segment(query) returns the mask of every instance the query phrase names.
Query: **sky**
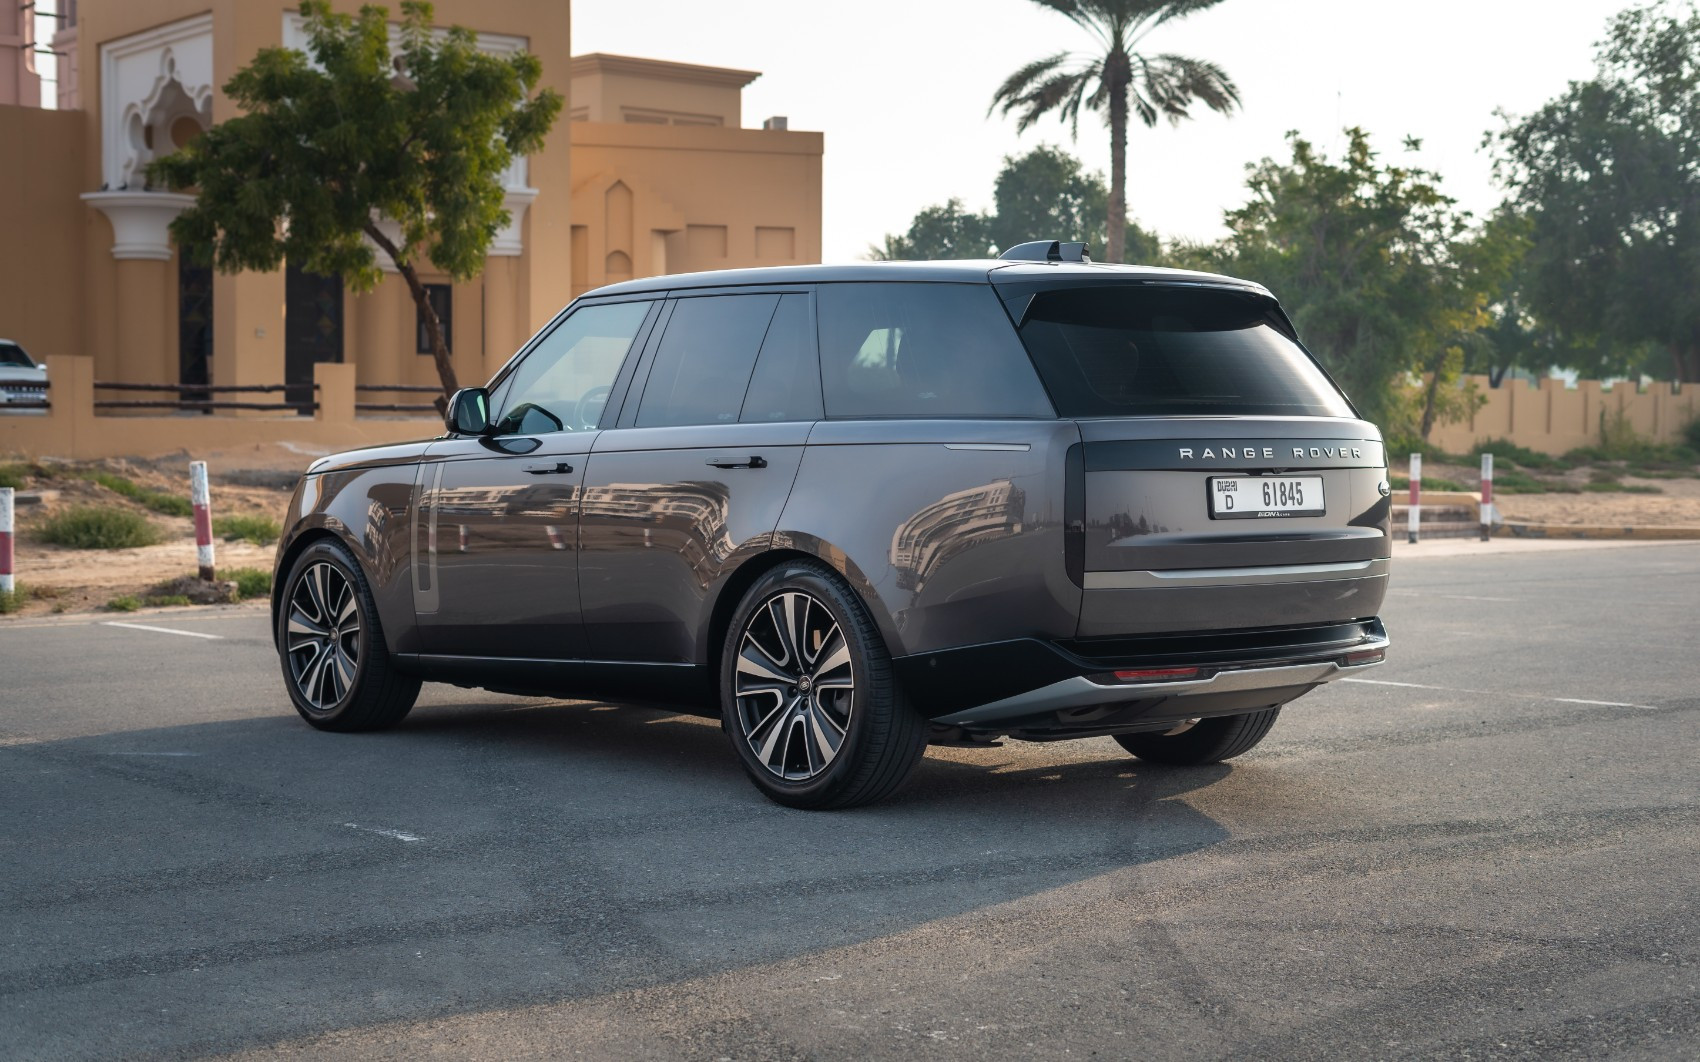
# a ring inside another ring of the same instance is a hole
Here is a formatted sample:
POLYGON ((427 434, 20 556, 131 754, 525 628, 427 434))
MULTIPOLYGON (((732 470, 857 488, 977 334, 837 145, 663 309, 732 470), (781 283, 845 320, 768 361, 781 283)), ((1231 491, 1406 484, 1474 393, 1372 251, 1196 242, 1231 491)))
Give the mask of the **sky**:
MULTIPOLYGON (((1594 48, 1611 16, 1632 0, 1431 0, 1419 6, 1376 0, 1225 0, 1219 6, 1156 31, 1147 47, 1216 61, 1238 82, 1244 108, 1229 118, 1206 112, 1181 126, 1129 130, 1128 214, 1163 236, 1211 241, 1224 235, 1223 212, 1245 202, 1245 166, 1266 157, 1286 157, 1285 133, 1293 129, 1335 155, 1345 126, 1364 126, 1383 157, 1439 171, 1443 189, 1480 217, 1500 201, 1481 139, 1502 124, 1494 112, 1527 113, 1594 70, 1594 48), (1414 156, 1402 147, 1407 135, 1424 141, 1414 156)), ((986 116, 993 92, 1008 74, 1030 60, 1092 44, 1084 30, 1029 0, 714 0, 573 0, 573 53, 596 51, 763 71, 744 92, 744 125, 756 128, 769 115, 787 115, 791 129, 824 131, 823 258, 830 263, 858 259, 887 232, 903 232, 918 209, 958 196, 972 209, 988 208, 1002 158, 1049 142, 1066 148, 1108 176, 1108 131, 1096 115, 1083 115, 1078 143, 1058 120, 1047 117, 1018 137, 1014 120, 986 116)))

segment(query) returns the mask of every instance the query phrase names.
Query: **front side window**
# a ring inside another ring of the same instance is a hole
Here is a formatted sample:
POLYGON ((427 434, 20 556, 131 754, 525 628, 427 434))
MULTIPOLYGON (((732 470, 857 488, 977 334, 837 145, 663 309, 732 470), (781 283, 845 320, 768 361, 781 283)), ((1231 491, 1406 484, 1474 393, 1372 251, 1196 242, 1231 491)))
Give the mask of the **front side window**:
POLYGON ((584 306, 571 314, 533 348, 513 372, 504 388, 496 433, 506 435, 590 430, 596 427, 620 367, 652 304, 645 301, 584 306))
POLYGON ((1043 292, 1035 296, 1020 333, 1062 416, 1223 415, 1354 416, 1349 404, 1300 346, 1287 336, 1273 300, 1260 294, 1216 289, 1113 285, 1043 292))
POLYGON ((829 417, 1049 417, 1053 414, 1046 396, 999 300, 989 285, 930 283, 849 283, 820 285, 818 296, 820 351, 826 412, 829 417))
POLYGON ((653 360, 636 418, 637 427, 703 425, 737 423, 755 363, 779 302, 778 294, 710 296, 678 299, 653 360))

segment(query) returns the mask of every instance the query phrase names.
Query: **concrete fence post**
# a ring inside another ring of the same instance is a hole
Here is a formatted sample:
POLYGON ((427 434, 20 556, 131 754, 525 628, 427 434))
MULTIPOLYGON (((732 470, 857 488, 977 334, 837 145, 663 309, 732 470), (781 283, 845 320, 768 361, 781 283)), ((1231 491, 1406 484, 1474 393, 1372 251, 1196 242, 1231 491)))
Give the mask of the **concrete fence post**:
POLYGON ((1485 542, 1490 539, 1494 515, 1492 490, 1493 478, 1493 454, 1484 452, 1481 456, 1481 502, 1479 507, 1480 529, 1480 539, 1485 542))
POLYGON ((1414 544, 1419 541, 1421 482, 1422 457, 1420 453, 1410 454, 1409 465, 1408 537, 1408 543, 1414 544))
POLYGON ((10 594, 14 589, 14 577, 13 573, 14 559, 13 539, 14 525, 14 489, 10 487, 0 487, 0 594, 10 594))
POLYGON ((196 540, 198 574, 202 580, 210 582, 216 578, 213 538, 210 511, 210 494, 206 462, 195 461, 190 463, 191 494, 196 540))

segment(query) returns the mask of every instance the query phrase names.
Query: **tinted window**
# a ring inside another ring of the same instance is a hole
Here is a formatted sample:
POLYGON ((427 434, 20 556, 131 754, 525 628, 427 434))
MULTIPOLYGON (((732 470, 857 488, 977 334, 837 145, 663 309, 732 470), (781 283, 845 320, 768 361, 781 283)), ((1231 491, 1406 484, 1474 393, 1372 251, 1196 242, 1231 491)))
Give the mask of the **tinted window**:
POLYGON ((1250 293, 1180 288, 1105 286, 1040 293, 1034 300, 1020 333, 1062 416, 1173 415, 1260 415, 1353 416, 1349 405, 1306 353, 1282 332, 1273 299, 1250 293))
POLYGON ((17 344, 0 342, 0 366, 35 368, 35 363, 17 344))
POLYGON ((738 419, 755 361, 779 301, 778 295, 730 295, 680 299, 676 303, 653 361, 638 410, 636 425, 642 427, 735 423, 738 419))
POLYGON ((597 424, 620 366, 652 303, 646 301, 585 306, 578 309, 533 347, 505 383, 497 429, 499 434, 536 434, 593 429, 597 424))
POLYGON ((818 364, 807 297, 803 295, 784 295, 781 299, 767 331, 743 405, 740 421, 747 422, 818 420, 822 407, 818 364))
POLYGON ((1009 319, 989 285, 868 283, 821 285, 818 296, 821 363, 826 410, 831 417, 1048 417, 1053 414, 1032 367, 1014 333, 1009 319))

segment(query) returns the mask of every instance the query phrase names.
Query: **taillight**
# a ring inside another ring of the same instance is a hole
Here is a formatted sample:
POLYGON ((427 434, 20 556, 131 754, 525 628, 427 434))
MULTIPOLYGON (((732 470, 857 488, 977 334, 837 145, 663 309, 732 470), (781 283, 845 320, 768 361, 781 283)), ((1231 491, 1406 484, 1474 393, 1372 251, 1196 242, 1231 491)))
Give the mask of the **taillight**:
POLYGON ((1343 658, 1343 666, 1351 667, 1381 662, 1385 659, 1386 652, 1385 648, 1376 648, 1355 651, 1347 653, 1343 658))
POLYGON ((1120 682, 1134 683, 1149 682, 1180 681, 1197 678, 1201 669, 1194 667, 1175 667, 1133 670, 1118 670, 1113 673, 1115 679, 1120 682))

